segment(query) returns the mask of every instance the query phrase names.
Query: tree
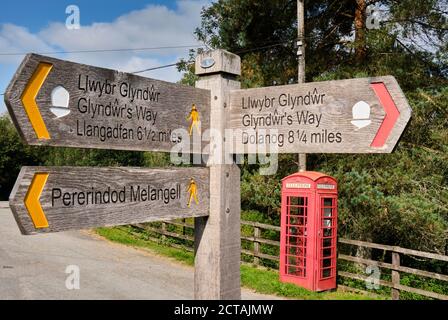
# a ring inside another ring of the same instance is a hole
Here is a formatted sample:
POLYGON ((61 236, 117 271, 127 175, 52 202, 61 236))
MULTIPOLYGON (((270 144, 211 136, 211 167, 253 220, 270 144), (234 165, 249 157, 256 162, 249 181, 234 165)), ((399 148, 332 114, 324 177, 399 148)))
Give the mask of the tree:
MULTIPOLYGON (((448 33, 446 0, 408 0, 404 1, 390 0, 307 0, 305 4, 306 12, 306 49, 307 64, 306 69, 308 81, 330 73, 335 77, 346 78, 361 71, 372 76, 377 75, 394 74, 407 89, 427 87, 446 79, 446 63, 448 33), (374 5, 380 10, 380 20, 379 29, 366 28, 367 9, 374 5), (356 68, 351 67, 353 63, 358 63, 356 68), (413 82, 409 81, 411 72, 413 82)), ((196 31, 197 38, 213 48, 223 48, 240 55, 243 59, 242 84, 249 86, 263 86, 296 82, 297 72, 297 64, 295 44, 296 36, 296 0, 276 0, 272 1, 252 0, 220 0, 202 10, 202 24, 196 31)))
MULTIPOLYGON (((395 152, 390 155, 338 155, 322 154, 309 155, 309 167, 335 176, 340 184, 340 235, 348 237, 443 253, 448 243, 448 173, 447 72, 447 2, 440 0, 307 0, 305 4, 306 12, 306 69, 308 81, 315 81, 394 74, 404 90, 413 110, 413 117, 395 152), (372 28, 367 22, 373 4, 380 13, 378 28, 372 28)), ((201 26, 196 30, 197 38, 213 48, 223 48, 240 55, 242 59, 242 74, 240 78, 243 87, 252 87, 294 83, 297 76, 296 41, 296 1, 226 0, 220 0, 203 9, 201 26)), ((278 220, 280 179, 296 170, 295 157, 291 155, 280 155, 279 172, 274 176, 261 176, 257 174, 257 166, 242 165, 242 204, 244 209, 257 210, 268 214, 272 220, 278 220)))
POLYGON ((22 166, 29 165, 38 165, 43 163, 48 151, 46 148, 40 148, 27 146, 23 144, 15 128, 8 115, 0 116, 0 130, 1 134, 0 139, 0 200, 3 201, 8 200, 10 192, 13 186, 22 166))
POLYGON ((362 62, 365 61, 367 52, 366 33, 366 18, 367 4, 366 0, 356 0, 355 17, 354 23, 355 31, 355 59, 358 64, 364 63, 362 62))

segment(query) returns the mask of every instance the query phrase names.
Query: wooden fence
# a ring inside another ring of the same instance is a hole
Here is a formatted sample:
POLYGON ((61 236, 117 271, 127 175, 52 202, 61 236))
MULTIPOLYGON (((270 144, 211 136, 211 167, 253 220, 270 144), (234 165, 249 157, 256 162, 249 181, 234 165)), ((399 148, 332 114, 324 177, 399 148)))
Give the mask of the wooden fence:
MULTIPOLYGON (((410 274, 422 277, 445 281, 448 287, 448 275, 407 267, 400 264, 401 257, 408 256, 423 258, 437 261, 448 262, 448 256, 444 255, 408 249, 399 247, 354 240, 340 238, 337 243, 341 244, 372 249, 380 250, 391 253, 391 263, 363 258, 339 253, 338 256, 339 261, 345 261, 353 263, 357 265, 374 266, 391 271, 391 281, 379 279, 379 285, 391 288, 391 298, 398 301, 400 297, 400 292, 408 292, 435 299, 448 300, 448 295, 443 294, 403 285, 400 283, 401 273, 410 274)), ((262 237, 263 230, 270 230, 278 233, 277 239, 279 239, 280 227, 256 222, 246 221, 241 221, 242 226, 253 228, 253 234, 247 236, 247 232, 243 232, 241 237, 242 241, 246 241, 252 243, 252 250, 242 248, 242 254, 253 257, 252 263, 256 265, 260 265, 260 260, 264 259, 278 263, 280 256, 263 253, 260 245, 263 244, 276 247, 280 247, 280 241, 268 239, 262 237)), ((152 224, 137 224, 135 227, 141 228, 152 233, 160 235, 160 238, 152 238, 152 240, 159 241, 168 237, 183 240, 184 244, 178 244, 170 242, 165 242, 173 247, 182 248, 193 252, 193 244, 194 240, 193 231, 194 226, 188 223, 184 220, 180 221, 167 221, 163 222, 157 227, 152 224), (180 227, 181 232, 168 231, 166 227, 170 225, 180 227)), ((344 278, 363 281, 368 281, 368 276, 357 273, 352 273, 345 271, 338 271, 338 276, 344 278)))
MULTIPOLYGON (((448 295, 433 292, 407 286, 400 284, 400 273, 404 273, 416 275, 422 277, 446 281, 448 287, 448 275, 425 271, 400 265, 401 256, 404 255, 429 259, 440 261, 448 262, 448 256, 437 254, 402 248, 397 246, 384 245, 362 241, 346 239, 339 239, 338 242, 340 243, 381 250, 391 252, 391 263, 389 263, 341 254, 337 255, 339 259, 360 264, 374 266, 385 269, 391 270, 391 281, 378 280, 380 285, 391 288, 391 295, 393 300, 399 300, 401 291, 409 292, 436 299, 448 300, 448 295)), ((363 275, 340 271, 337 275, 344 277, 357 280, 365 280, 368 278, 363 275)))

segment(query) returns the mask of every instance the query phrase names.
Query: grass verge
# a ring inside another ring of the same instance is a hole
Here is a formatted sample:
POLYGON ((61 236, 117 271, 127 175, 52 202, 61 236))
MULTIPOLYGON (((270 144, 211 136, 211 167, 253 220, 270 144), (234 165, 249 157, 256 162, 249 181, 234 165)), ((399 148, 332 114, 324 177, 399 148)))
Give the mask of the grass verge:
MULTIPOLYGON (((283 283, 278 280, 278 272, 274 270, 269 270, 253 267, 249 265, 241 265, 241 280, 242 286, 254 290, 259 293, 267 294, 296 299, 317 300, 365 300, 378 299, 378 297, 342 291, 338 290, 334 291, 318 293, 310 291, 292 284, 283 283)), ((194 262, 194 257, 192 252, 185 250, 170 247, 166 245, 157 243, 151 240, 145 239, 144 234, 136 233, 129 227, 118 227, 116 228, 100 228, 96 229, 97 234, 111 241, 130 246, 146 249, 153 253, 171 258, 188 265, 193 266, 194 262)))

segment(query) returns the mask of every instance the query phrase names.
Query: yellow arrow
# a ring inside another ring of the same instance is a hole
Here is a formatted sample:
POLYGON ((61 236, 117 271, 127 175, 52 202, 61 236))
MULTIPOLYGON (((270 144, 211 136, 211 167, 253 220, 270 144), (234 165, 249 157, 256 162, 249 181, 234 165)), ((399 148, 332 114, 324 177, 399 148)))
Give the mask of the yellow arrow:
POLYGON ((49 225, 44 212, 41 206, 40 201, 40 197, 45 185, 49 175, 49 173, 35 173, 35 174, 28 190, 27 194, 25 198, 25 205, 36 229, 41 228, 48 228, 49 225))
POLYGON ((21 98, 23 105, 31 123, 36 134, 39 139, 50 139, 50 136, 42 117, 39 110, 36 100, 37 95, 39 92, 48 75, 52 68, 52 64, 46 63, 40 63, 26 86, 21 98))

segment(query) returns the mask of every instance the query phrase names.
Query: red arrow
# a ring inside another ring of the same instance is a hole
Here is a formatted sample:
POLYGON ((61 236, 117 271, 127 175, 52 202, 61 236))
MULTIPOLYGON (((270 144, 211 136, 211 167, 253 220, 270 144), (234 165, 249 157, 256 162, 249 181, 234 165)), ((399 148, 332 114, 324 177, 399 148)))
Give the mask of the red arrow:
POLYGON ((383 82, 379 82, 377 83, 371 83, 371 86, 375 93, 378 97, 382 106, 385 110, 386 114, 380 127, 376 135, 371 144, 371 147, 378 148, 383 147, 386 142, 400 115, 400 113, 389 92, 383 82))

